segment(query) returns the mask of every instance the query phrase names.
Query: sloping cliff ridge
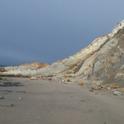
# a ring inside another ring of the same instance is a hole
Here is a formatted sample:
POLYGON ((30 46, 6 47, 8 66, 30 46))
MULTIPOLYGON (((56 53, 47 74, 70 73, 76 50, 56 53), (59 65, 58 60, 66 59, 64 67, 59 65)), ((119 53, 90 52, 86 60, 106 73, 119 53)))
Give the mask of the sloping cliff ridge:
POLYGON ((114 28, 112 32, 108 34, 97 38, 90 44, 85 48, 81 50, 75 54, 61 61, 58 61, 44 68, 34 69, 36 70, 26 69, 22 69, 21 71, 20 67, 12 68, 6 67, 6 72, 3 72, 3 74, 14 75, 31 76, 35 76, 59 78, 65 78, 65 77, 73 80, 74 79, 93 80, 112 81, 119 80, 117 81, 123 82, 124 80, 124 21, 122 21, 114 28))

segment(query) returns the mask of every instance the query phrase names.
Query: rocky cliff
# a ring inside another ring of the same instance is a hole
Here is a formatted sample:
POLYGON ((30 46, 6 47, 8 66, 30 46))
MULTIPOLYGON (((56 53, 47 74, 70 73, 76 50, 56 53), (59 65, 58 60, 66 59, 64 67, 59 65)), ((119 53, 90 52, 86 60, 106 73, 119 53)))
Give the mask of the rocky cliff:
POLYGON ((63 78, 67 77, 71 79, 75 79, 79 78, 85 80, 96 80, 109 81, 113 81, 117 80, 121 82, 123 82, 124 80, 124 21, 122 21, 114 28, 112 32, 108 34, 97 38, 92 42, 88 46, 72 56, 69 57, 61 61, 56 62, 44 68, 30 71, 25 70, 21 71, 15 69, 13 70, 9 70, 6 72, 3 73, 5 74, 12 74, 17 75, 15 74, 26 75, 30 75, 50 77, 63 78))

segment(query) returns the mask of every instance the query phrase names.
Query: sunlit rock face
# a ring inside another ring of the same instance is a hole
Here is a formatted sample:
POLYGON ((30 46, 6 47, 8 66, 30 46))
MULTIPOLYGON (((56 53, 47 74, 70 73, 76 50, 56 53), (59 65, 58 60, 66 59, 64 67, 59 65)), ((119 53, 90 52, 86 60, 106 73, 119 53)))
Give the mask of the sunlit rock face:
POLYGON ((74 55, 64 59, 64 60, 56 62, 44 68, 33 70, 32 71, 30 70, 17 71, 16 69, 7 71, 6 74, 18 74, 23 75, 50 76, 61 78, 65 77, 70 77, 73 79, 80 78, 86 80, 104 80, 102 81, 123 80, 124 78, 124 21, 122 21, 113 29, 112 33, 96 38, 94 41, 85 48, 75 54, 74 55))

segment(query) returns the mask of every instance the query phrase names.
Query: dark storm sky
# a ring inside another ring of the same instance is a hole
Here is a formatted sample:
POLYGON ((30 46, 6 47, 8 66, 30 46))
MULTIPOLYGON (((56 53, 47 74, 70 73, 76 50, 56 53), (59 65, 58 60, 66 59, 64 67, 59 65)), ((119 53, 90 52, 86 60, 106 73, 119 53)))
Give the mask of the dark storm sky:
POLYGON ((106 34, 106 33, 111 31, 112 27, 116 25, 116 23, 124 19, 124 0, 0 0, 0 64, 15 64, 34 61, 35 60, 37 61, 48 62, 50 63, 57 60, 68 56, 76 52, 88 44, 96 37, 100 35, 106 34))

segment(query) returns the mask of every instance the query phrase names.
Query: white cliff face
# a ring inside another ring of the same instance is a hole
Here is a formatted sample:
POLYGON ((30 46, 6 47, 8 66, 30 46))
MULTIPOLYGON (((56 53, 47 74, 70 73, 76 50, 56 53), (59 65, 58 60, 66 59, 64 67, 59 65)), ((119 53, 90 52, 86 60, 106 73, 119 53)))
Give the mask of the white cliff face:
POLYGON ((85 48, 80 51, 72 56, 61 61, 53 63, 53 64, 45 68, 36 70, 21 70, 20 72, 20 69, 9 70, 9 71, 5 73, 10 74, 14 74, 16 75, 17 73, 23 75, 34 75, 49 76, 64 77, 66 74, 66 76, 70 76, 75 78, 79 77, 83 79, 92 79, 105 80, 109 80, 118 79, 119 75, 124 75, 123 71, 124 69, 122 69, 124 65, 124 21, 122 21, 116 26, 112 32, 113 33, 110 33, 101 37, 96 38, 94 41, 85 48))

